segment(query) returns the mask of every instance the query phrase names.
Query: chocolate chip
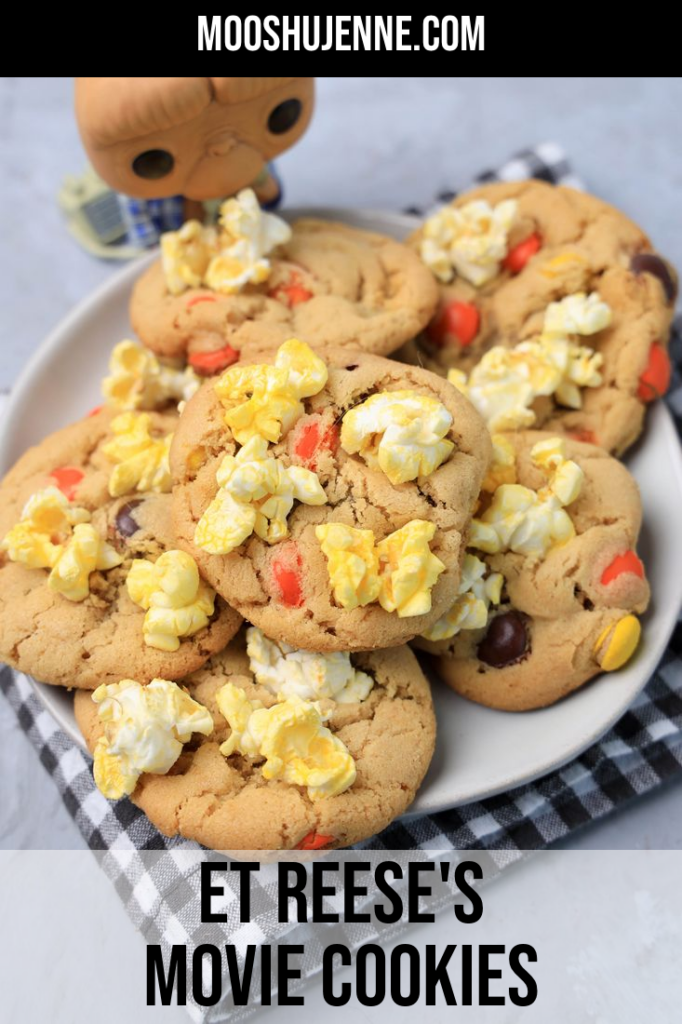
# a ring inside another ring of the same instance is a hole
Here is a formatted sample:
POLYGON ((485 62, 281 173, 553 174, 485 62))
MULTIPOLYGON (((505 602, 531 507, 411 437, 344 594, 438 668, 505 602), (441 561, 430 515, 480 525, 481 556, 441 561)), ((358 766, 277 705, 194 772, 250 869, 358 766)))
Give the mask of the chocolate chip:
POLYGON ((344 368, 348 371, 352 371, 357 369, 359 364, 352 364, 347 366, 344 368))
POLYGON ((125 504, 118 510, 115 520, 116 528, 119 534, 123 537, 129 537, 136 533, 140 528, 139 524, 132 515, 133 510, 142 504, 142 499, 136 499, 125 504))
POLYGON ((663 287, 668 303, 673 303, 677 295, 677 280, 670 268, 662 258, 652 253, 639 253, 632 257, 630 266, 632 271, 637 274, 648 273, 657 278, 663 287))
POLYGON ((493 618, 483 639, 478 646, 478 659, 493 668, 502 668, 519 660, 526 653, 528 646, 528 636, 525 618, 519 613, 512 610, 493 618))

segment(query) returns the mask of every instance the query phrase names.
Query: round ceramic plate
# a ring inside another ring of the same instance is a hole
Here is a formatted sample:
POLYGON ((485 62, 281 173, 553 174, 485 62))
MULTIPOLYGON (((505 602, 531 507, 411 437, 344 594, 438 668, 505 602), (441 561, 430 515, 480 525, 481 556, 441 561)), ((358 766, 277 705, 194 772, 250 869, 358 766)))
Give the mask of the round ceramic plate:
MULTIPOLYGON (((652 605, 644 620, 643 641, 635 659, 622 671, 601 677, 553 707, 539 711, 514 715, 487 709, 465 701, 435 679, 434 693, 438 722, 438 737, 434 762, 409 814, 439 811, 498 793, 543 775, 574 758, 595 741, 625 712, 652 674, 673 629, 682 599, 682 536, 677 515, 682 504, 682 459, 675 429, 666 408, 660 403, 649 412, 646 436, 628 456, 628 465, 639 483, 643 495, 645 524, 639 548, 652 586, 652 605)), ((111 347, 129 334, 128 303, 133 282, 152 258, 151 254, 122 269, 76 309, 56 329, 33 356, 12 393, 0 438, 0 471, 5 472, 24 450, 53 430, 80 417, 101 401, 99 382, 105 373, 111 347)), ((414 218, 377 211, 305 210, 289 211, 288 216, 322 216, 402 238, 416 226, 414 218)), ((66 732, 82 745, 73 714, 71 694, 61 689, 34 682, 35 691, 66 732)))

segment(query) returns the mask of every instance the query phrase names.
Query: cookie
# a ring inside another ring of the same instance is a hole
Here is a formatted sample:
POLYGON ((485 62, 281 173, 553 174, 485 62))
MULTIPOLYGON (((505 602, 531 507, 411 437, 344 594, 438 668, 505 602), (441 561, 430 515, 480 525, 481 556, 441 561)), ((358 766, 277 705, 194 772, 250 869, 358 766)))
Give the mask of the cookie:
MULTIPOLYGON (((166 836, 181 835, 217 850, 307 849, 338 848, 352 845, 382 830, 409 807, 431 761, 435 742, 435 723, 430 690, 413 654, 406 648, 353 655, 353 668, 368 679, 372 689, 361 702, 340 703, 324 697, 318 704, 332 737, 322 742, 341 744, 352 764, 351 774, 342 784, 348 788, 335 795, 311 795, 308 786, 272 776, 262 755, 248 756, 238 752, 221 753, 221 746, 233 733, 219 707, 217 695, 227 684, 232 684, 232 703, 238 702, 241 696, 260 701, 266 709, 278 706, 276 698, 268 687, 255 681, 241 635, 183 683, 188 695, 211 712, 215 731, 204 737, 196 731, 166 775, 142 774, 132 794, 132 800, 166 836)), ((76 718, 91 752, 104 731, 90 694, 77 693, 75 703, 76 718)), ((299 735, 299 752, 305 740, 299 735)), ((203 728, 196 715, 195 726, 203 728)))
POLYGON ((665 391, 671 374, 667 348, 677 289, 677 276, 668 263, 654 251, 649 238, 624 214, 591 195, 537 181, 486 185, 458 197, 450 207, 432 217, 409 241, 431 267, 441 289, 439 308, 427 330, 401 355, 436 372, 461 371, 454 376, 494 430, 542 428, 592 442, 618 455, 633 443, 642 430, 646 405, 665 391))
POLYGON ((481 505, 473 524, 458 605, 430 632, 430 639, 421 638, 414 644, 436 656, 438 673, 459 694, 494 709, 521 711, 551 705, 601 672, 618 669, 634 654, 641 632, 637 616, 646 610, 650 596, 643 566, 635 551, 641 522, 641 505, 637 484, 623 465, 595 446, 556 438, 544 432, 528 431, 495 438, 497 460, 482 493, 481 505))
MULTIPOLYGON (((242 618, 219 599, 214 600, 183 552, 178 552, 173 531, 170 493, 133 489, 136 480, 147 488, 166 485, 161 465, 141 475, 145 431, 138 428, 136 440, 111 426, 121 422, 105 410, 56 432, 24 454, 0 484, 0 659, 44 682, 89 689, 129 674, 145 683, 157 675, 175 680, 195 669, 226 644, 238 629, 242 618), (104 450, 116 438, 121 445, 132 444, 132 459, 115 462, 104 450), (147 596, 166 587, 166 598, 161 600, 161 619, 172 617, 170 635, 147 596), (130 597, 126 583, 134 563, 135 569, 137 603, 130 597), (177 583, 188 589, 188 603, 178 598, 177 583), (190 629, 192 634, 173 638, 173 629, 190 629), (167 552, 177 551, 170 565, 167 552), (146 641, 172 648, 167 651, 146 641), (159 575, 164 564, 167 576, 159 575)), ((154 414, 149 417, 147 434, 152 458, 177 422, 176 414, 154 414)))
POLYGON ((195 370, 208 376, 241 359, 251 360, 295 335, 319 350, 328 347, 387 355, 418 334, 432 318, 439 294, 431 273, 411 250, 392 239, 329 221, 303 220, 294 223, 290 240, 279 246, 269 258, 270 274, 262 283, 249 282, 233 295, 202 287, 192 287, 175 296, 168 289, 161 260, 155 261, 136 282, 130 304, 131 323, 142 342, 160 356, 175 359, 187 357, 195 370))
POLYGON ((476 411, 449 383, 431 373, 371 355, 335 353, 326 363, 293 339, 265 364, 228 369, 217 383, 208 381, 184 409, 171 450, 175 528, 179 544, 195 558, 205 579, 242 615, 273 637, 313 651, 350 651, 395 646, 424 631, 452 602, 458 588, 463 539, 490 455, 490 438, 476 411), (286 384, 318 375, 300 399, 286 391, 286 384))

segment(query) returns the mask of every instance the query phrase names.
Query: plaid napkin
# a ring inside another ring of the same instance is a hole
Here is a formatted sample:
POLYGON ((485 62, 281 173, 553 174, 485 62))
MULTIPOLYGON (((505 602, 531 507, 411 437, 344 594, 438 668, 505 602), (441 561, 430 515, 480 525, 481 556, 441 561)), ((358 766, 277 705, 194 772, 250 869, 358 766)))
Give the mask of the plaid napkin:
MULTIPOLYGON (((522 851, 541 849, 637 795, 646 792, 682 770, 682 626, 680 622, 653 678, 628 712, 602 740, 569 765, 536 782, 483 801, 438 814, 395 823, 360 847, 367 852, 390 850, 485 851, 495 872, 519 858, 522 851)), ((103 852, 101 859, 132 920, 149 942, 160 943, 166 954, 171 944, 205 941, 205 928, 199 919, 198 883, 199 863, 209 855, 195 843, 163 837, 127 799, 111 804, 94 787, 90 758, 63 733, 35 695, 25 677, 4 667, 0 672, 0 686, 39 753, 42 762, 53 778, 69 811, 92 849, 103 852), (154 857, 143 851, 165 851, 171 855, 154 857)), ((307 945, 302 970, 303 980, 320 970, 323 945, 319 932, 306 925, 280 925, 275 918, 275 871, 266 867, 258 876, 253 919, 248 925, 239 924, 236 898, 228 899, 228 923, 223 926, 223 939, 241 949, 248 943, 295 941, 307 945)), ((547 142, 522 153, 495 172, 482 173, 477 181, 512 180, 530 177, 580 187, 561 148, 547 142)), ((668 401, 682 434, 682 320, 678 320, 672 345, 672 357, 677 369, 668 401)), ((187 1004, 195 1020, 236 1020, 255 1009, 233 1009, 229 996, 210 1011, 187 1004)), ((377 930, 336 925, 333 939, 355 949, 361 942, 376 941, 377 930)), ((228 872, 226 883, 237 897, 236 882, 228 872)), ((453 192, 437 197, 442 202, 452 198, 453 192)))

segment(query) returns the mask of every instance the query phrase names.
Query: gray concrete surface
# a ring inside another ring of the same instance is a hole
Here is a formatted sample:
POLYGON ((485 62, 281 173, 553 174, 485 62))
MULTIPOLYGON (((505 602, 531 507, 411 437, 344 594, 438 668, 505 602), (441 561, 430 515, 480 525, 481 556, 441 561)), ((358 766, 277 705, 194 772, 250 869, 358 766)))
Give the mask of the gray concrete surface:
MULTIPOLYGON (((619 206, 644 226, 661 250, 682 267, 679 209, 682 202, 682 136, 677 129, 682 101, 682 79, 349 79, 320 79, 318 113, 309 132, 298 147, 279 161, 289 205, 324 204, 401 209, 412 204, 428 205, 436 193, 448 187, 464 185, 479 170, 496 165, 527 145, 550 139, 562 144, 591 190, 619 206)), ((71 110, 71 79, 0 79, 0 310, 0 389, 11 386, 31 352, 58 320, 114 269, 114 265, 96 261, 79 250, 67 234, 54 198, 64 174, 80 170, 83 158, 71 110)), ((0 848, 81 846, 80 837, 7 704, 0 697, 0 848)), ((674 784, 577 837, 574 845, 609 848, 682 847, 679 807, 681 784, 674 784)))

